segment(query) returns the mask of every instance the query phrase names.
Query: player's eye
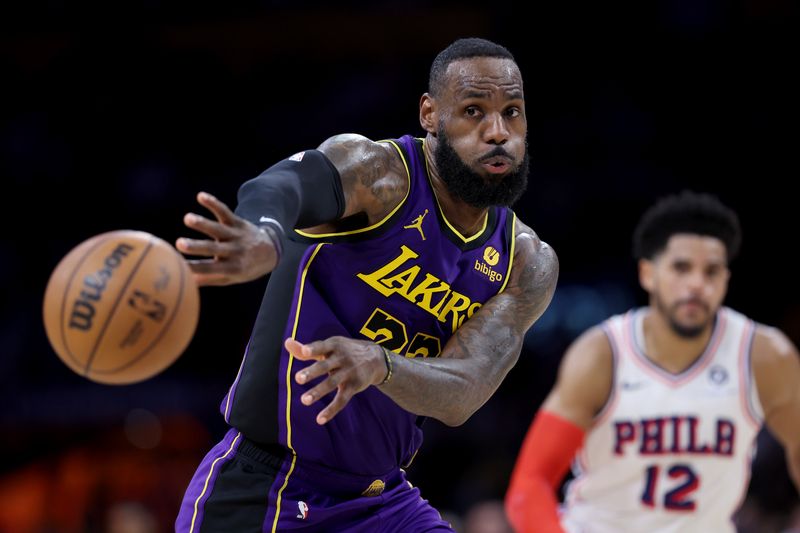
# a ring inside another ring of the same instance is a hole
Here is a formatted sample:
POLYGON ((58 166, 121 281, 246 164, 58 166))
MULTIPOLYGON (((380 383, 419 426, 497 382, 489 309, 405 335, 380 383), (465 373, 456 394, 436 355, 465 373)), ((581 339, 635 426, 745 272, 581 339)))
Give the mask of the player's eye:
POLYGON ((479 108, 476 106, 468 106, 465 110, 465 114, 470 117, 476 117, 480 116, 481 112, 479 108))
POLYGON ((677 261, 673 263, 673 268, 676 272, 681 273, 686 273, 690 271, 690 267, 689 263, 681 261, 677 261))

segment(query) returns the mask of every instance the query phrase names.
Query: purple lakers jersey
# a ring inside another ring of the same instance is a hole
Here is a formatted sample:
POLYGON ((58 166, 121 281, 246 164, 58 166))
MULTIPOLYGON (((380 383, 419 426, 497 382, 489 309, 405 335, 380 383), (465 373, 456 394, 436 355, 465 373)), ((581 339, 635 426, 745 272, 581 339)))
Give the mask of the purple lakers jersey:
POLYGON ((418 417, 400 407, 374 386, 354 396, 343 410, 324 426, 314 421, 319 411, 333 399, 334 393, 307 407, 298 398, 320 381, 299 385, 293 380, 296 373, 310 363, 293 359, 282 346, 288 336, 304 344, 336 335, 373 341, 396 353, 409 358, 437 357, 453 333, 490 298, 503 290, 508 280, 514 251, 514 213, 503 207, 490 208, 479 233, 469 237, 462 236, 443 215, 430 182, 420 139, 408 136, 390 141, 404 162, 409 181, 408 194, 391 213, 374 225, 347 232, 320 235, 296 231, 289 236, 280 265, 272 275, 237 377, 221 405, 225 420, 255 442, 281 444, 294 452, 299 460, 331 465, 358 475, 380 475, 410 461, 423 440, 418 417))

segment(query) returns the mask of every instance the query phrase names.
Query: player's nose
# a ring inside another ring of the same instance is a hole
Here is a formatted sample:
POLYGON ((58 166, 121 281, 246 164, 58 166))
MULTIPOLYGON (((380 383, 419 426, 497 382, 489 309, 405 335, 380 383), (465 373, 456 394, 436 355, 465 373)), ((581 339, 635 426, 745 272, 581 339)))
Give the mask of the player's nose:
POLYGON ((505 120, 502 114, 498 112, 494 112, 486 115, 485 122, 484 139, 488 144, 501 145, 508 141, 510 132, 505 120))

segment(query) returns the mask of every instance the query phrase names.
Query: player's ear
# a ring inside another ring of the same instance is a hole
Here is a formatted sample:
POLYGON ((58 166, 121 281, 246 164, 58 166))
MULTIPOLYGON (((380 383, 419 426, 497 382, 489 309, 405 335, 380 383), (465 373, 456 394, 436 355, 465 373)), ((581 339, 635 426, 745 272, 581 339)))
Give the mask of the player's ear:
POLYGON ((420 124, 425 131, 435 136, 437 131, 436 126, 438 122, 434 99, 428 92, 422 95, 420 102, 420 124))
POLYGON ((649 293, 653 290, 654 284, 653 275, 654 265, 652 261, 645 259, 640 259, 638 263, 639 279, 641 287, 649 293))

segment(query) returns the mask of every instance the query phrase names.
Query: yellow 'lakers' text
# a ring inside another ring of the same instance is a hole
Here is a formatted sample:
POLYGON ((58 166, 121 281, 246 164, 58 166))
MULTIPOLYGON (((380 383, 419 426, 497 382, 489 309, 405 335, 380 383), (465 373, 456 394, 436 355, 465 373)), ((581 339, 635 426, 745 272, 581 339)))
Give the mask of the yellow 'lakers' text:
POLYGON ((421 267, 412 261, 420 255, 402 244, 400 255, 382 267, 370 273, 358 273, 357 276, 371 287, 386 297, 397 294, 438 318, 439 322, 447 322, 449 316, 453 332, 483 304, 479 302, 472 302, 469 297, 451 289, 450 285, 429 273, 421 271, 421 267))

